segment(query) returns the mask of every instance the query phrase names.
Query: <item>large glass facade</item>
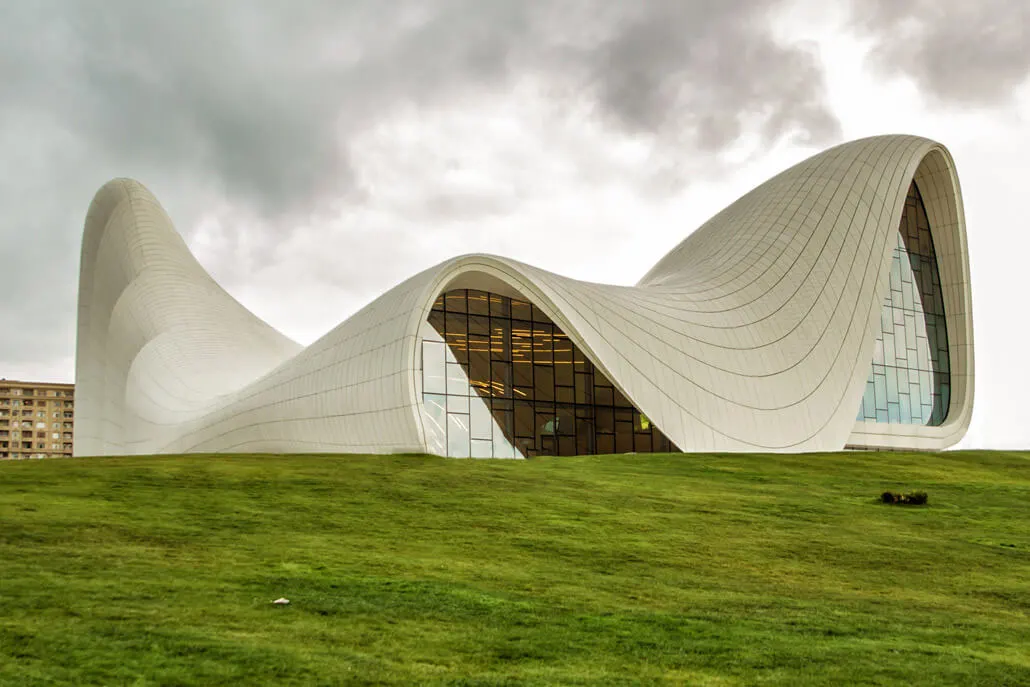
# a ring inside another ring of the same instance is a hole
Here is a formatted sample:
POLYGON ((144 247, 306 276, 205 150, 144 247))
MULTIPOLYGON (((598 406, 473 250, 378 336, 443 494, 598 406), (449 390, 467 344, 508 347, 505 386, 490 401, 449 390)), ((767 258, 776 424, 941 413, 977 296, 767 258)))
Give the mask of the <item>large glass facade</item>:
POLYGON ((678 450, 645 415, 635 408, 548 317, 529 302, 475 290, 451 290, 436 300, 428 320, 431 327, 421 343, 423 394, 426 421, 448 455, 456 457, 520 457, 638 452, 665 452, 678 450))
POLYGON ((942 424, 948 412, 950 393, 949 353, 942 293, 938 268, 930 227, 919 191, 913 181, 909 190, 900 224, 890 272, 890 286, 881 309, 880 330, 876 338, 872 366, 858 414, 858 421, 911 424, 936 426, 942 424))

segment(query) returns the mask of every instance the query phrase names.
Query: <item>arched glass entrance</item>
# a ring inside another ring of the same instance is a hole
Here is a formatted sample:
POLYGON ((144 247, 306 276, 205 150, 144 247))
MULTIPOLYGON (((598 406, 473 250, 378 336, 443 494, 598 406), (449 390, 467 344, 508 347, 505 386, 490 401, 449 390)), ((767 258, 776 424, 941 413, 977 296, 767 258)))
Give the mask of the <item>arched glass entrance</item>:
POLYGON ((481 291, 458 289, 443 293, 434 304, 421 342, 422 386, 427 434, 440 452, 456 457, 530 457, 538 455, 563 455, 678 451, 648 418, 635 408, 548 317, 527 301, 481 291))

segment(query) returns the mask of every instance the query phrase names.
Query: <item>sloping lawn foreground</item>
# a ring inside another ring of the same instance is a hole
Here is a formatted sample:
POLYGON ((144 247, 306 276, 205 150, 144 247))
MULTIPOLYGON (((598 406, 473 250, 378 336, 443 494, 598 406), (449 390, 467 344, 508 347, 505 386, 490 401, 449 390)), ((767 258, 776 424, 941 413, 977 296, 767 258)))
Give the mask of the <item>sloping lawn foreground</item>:
POLYGON ((327 685, 352 683, 535 684, 886 684, 1030 685, 1030 457, 1023 453, 965 453, 932 455, 863 453, 795 456, 697 455, 559 458, 524 461, 466 461, 413 456, 189 456, 0 463, 0 685, 327 685), (929 492, 927 507, 880 505, 876 497, 885 490, 929 492), (278 596, 290 599, 289 607, 270 604, 278 596))

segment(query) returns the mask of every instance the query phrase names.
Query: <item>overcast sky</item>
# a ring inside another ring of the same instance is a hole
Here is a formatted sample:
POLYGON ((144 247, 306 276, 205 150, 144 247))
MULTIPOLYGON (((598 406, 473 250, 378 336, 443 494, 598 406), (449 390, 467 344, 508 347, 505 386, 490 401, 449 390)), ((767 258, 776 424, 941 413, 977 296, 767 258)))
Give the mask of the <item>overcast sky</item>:
POLYGON ((977 375, 974 416, 964 447, 1030 447, 1030 416, 1021 391, 1030 388, 1026 272, 1030 243, 1023 205, 1030 168, 1030 4, 1022 0, 604 0, 238 1, 38 0, 0 5, 0 377, 72 381, 78 260, 83 218, 93 193, 112 176, 136 177, 160 199, 202 263, 243 304, 296 340, 307 344, 410 274, 463 252, 499 253, 573 277, 629 285, 705 219, 764 179, 831 144, 879 133, 914 133, 944 142, 956 158, 965 201, 972 267, 977 375))

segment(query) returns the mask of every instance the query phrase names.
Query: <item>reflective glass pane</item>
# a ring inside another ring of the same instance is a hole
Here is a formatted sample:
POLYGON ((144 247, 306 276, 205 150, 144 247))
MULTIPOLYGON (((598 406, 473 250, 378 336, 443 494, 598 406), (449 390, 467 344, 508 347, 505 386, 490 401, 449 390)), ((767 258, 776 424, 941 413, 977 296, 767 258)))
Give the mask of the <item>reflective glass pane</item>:
POLYGON ((447 371, 447 394, 468 396, 469 388, 467 376, 461 365, 454 363, 449 363, 446 365, 447 371))
POLYGON ((938 266, 930 227, 918 188, 912 182, 899 226, 890 272, 890 285, 881 308, 880 332, 876 340, 869 382, 858 410, 858 420, 938 425, 944 421, 948 410, 942 391, 950 384, 947 336, 938 266))
POLYGON ((442 342, 423 341, 423 392, 428 393, 446 393, 445 346, 442 342))
POLYGON ((492 439, 494 422, 490 409, 486 403, 490 402, 480 398, 472 398, 470 406, 470 434, 473 439, 492 439))
POLYGON ((446 396, 435 394, 424 394, 423 399, 427 420, 434 425, 434 429, 439 432, 441 437, 446 430, 446 396))
POLYGON ((448 455, 452 457, 469 457, 470 453, 470 441, 468 424, 469 420, 468 415, 452 414, 448 413, 448 455))

